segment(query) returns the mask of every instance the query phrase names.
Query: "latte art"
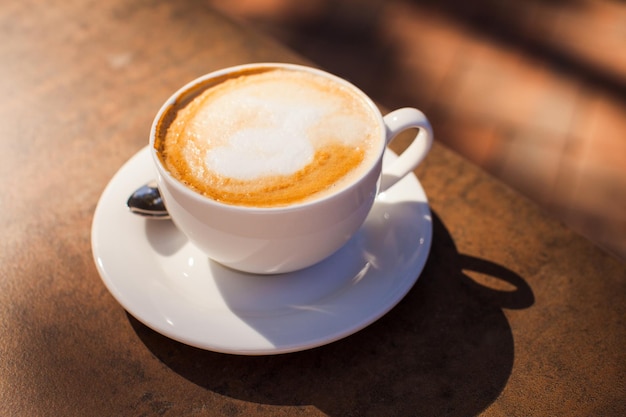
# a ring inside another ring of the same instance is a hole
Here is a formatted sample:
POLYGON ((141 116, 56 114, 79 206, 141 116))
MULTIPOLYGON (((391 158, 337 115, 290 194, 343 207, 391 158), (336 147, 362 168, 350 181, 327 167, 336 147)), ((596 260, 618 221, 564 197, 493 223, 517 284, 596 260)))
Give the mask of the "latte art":
POLYGON ((382 134, 376 114, 366 101, 351 89, 328 78, 310 73, 284 69, 271 69, 263 72, 240 73, 207 88, 181 108, 170 108, 172 122, 167 126, 161 126, 155 146, 166 168, 179 180, 194 190, 222 203, 259 207, 283 206, 322 197, 350 184, 373 163, 377 153, 376 147, 382 134))

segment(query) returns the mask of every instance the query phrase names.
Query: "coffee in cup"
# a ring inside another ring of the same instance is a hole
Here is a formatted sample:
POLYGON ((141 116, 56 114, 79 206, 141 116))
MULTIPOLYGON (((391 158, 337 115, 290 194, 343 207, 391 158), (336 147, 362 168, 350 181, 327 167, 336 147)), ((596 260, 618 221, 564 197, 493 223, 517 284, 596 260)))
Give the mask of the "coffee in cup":
POLYGON ((175 105, 167 111, 173 116, 158 126, 155 146, 164 165, 174 177, 195 191, 221 203, 255 207, 279 207, 324 197, 353 183, 365 170, 373 165, 377 156, 381 127, 374 109, 355 90, 317 73, 272 67, 250 67, 209 82, 205 89, 189 100, 175 105))

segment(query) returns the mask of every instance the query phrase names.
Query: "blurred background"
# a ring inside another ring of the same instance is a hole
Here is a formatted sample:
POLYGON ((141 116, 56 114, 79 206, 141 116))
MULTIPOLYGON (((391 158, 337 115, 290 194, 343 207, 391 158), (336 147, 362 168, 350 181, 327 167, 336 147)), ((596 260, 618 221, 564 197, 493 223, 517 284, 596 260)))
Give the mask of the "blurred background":
POLYGON ((552 215, 622 259, 626 259, 626 3, 614 0, 437 0, 311 0, 300 2, 289 0, 208 0, 214 8, 273 37, 325 69, 350 80, 388 109, 412 105, 423 110, 432 122, 437 140, 469 159, 536 202, 552 215))

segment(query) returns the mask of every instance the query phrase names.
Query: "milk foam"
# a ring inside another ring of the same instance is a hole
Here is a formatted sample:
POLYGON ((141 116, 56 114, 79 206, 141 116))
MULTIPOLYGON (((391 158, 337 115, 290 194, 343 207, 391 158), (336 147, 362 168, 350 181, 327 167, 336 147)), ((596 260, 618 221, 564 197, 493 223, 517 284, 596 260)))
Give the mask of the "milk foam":
POLYGON ((206 167, 225 177, 245 180, 249 180, 271 175, 287 175, 295 173, 311 162, 314 152, 313 146, 306 138, 289 131, 276 131, 276 129, 248 129, 234 134, 228 144, 208 151, 206 159, 206 167))
MULTIPOLYGON (((307 132, 308 127, 319 123, 324 115, 332 110, 314 106, 304 105, 297 101, 297 97, 282 97, 269 84, 266 89, 253 88, 255 94, 263 95, 263 98, 247 95, 249 89, 244 89, 214 102, 212 106, 207 106, 199 117, 225 120, 230 115, 244 108, 247 114, 256 114, 255 122, 237 131, 237 126, 225 126, 222 138, 228 138, 222 145, 209 149, 205 160, 207 168, 223 176, 237 179, 248 180, 270 175, 287 175, 295 173, 311 162, 315 152, 314 145, 307 132)), ((201 123, 210 128, 212 123, 201 123)))
POLYGON ((329 173, 309 175, 315 183, 305 194, 315 193, 334 184, 362 162, 363 157, 376 143, 380 134, 377 120, 365 103, 350 90, 328 79, 297 71, 275 70, 230 79, 206 90, 184 108, 179 110, 163 141, 164 162, 170 171, 192 187, 216 199, 226 200, 231 193, 238 194, 262 193, 270 200, 269 194, 279 190, 286 202, 291 198, 288 189, 296 182, 307 182, 308 171, 325 170, 329 173), (209 187, 220 191, 208 191, 209 187))

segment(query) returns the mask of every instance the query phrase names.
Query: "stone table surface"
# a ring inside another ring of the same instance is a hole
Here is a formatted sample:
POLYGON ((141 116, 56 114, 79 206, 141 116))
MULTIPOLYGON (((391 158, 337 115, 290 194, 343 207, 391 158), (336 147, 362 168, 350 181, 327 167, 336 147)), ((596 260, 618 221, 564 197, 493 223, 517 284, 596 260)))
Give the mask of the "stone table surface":
POLYGON ((306 62, 291 51, 237 23, 224 18, 199 1, 65 1, 7 0, 0 5, 0 187, 0 416, 249 416, 471 416, 475 415, 626 416, 626 265, 546 215, 537 206, 438 143, 416 172, 427 194, 433 214, 433 241, 429 259, 415 286, 399 304, 378 321, 346 339, 306 351, 273 356, 242 356, 211 352, 187 346, 154 332, 126 312, 107 290, 98 273, 91 251, 91 226, 98 199, 112 176, 129 158, 146 145, 151 120, 163 101, 181 85, 200 75, 222 67, 257 61, 306 62))

